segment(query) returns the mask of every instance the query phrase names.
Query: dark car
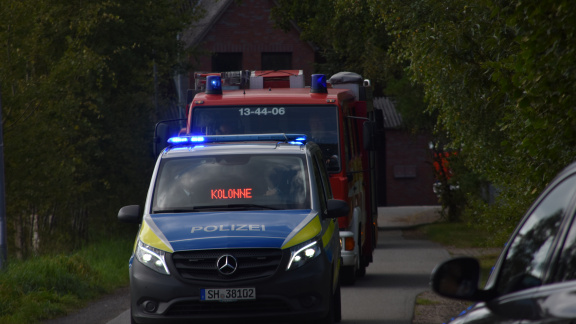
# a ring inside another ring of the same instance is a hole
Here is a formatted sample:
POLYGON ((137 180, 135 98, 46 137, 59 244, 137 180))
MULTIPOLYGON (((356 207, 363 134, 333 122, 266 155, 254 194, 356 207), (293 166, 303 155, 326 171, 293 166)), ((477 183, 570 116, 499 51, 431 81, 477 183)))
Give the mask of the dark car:
POLYGON ((144 208, 134 205, 123 207, 118 216, 121 221, 141 224, 130 263, 131 323, 191 323, 223 321, 227 323, 266 322, 311 320, 323 323, 339 322, 341 317, 339 273, 341 262, 341 250, 336 217, 346 216, 349 210, 347 202, 332 199, 329 180, 320 148, 314 143, 305 143, 304 136, 288 136, 284 134, 253 135, 191 136, 174 138, 171 145, 159 155, 144 208))
POLYGON ((576 163, 573 163, 558 174, 530 208, 511 236, 491 273, 484 289, 478 289, 480 271, 479 262, 474 258, 462 257, 449 260, 437 266, 432 275, 431 281, 432 289, 441 296, 479 302, 450 323, 576 323, 576 226, 575 222, 576 206, 576 163))

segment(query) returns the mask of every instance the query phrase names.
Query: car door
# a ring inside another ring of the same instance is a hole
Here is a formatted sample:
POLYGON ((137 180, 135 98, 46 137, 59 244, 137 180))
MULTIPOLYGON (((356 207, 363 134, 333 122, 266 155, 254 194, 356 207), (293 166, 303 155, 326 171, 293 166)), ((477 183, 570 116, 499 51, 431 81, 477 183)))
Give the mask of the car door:
MULTIPOLYGON (((332 260, 335 258, 340 258, 339 232, 336 219, 326 217, 328 208, 327 205, 328 199, 332 198, 331 188, 326 168, 322 162, 322 157, 320 151, 313 149, 311 153, 312 167, 314 175, 313 180, 318 192, 322 215, 321 219, 324 228, 333 228, 333 233, 330 242, 327 246, 327 253, 332 256, 332 260)), ((333 262, 335 274, 338 271, 337 266, 340 262, 333 262)))
POLYGON ((487 290, 496 297, 484 303, 479 304, 463 316, 457 319, 454 323, 499 323, 503 324, 524 323, 541 323, 544 319, 541 306, 543 286, 552 268, 551 263, 556 247, 562 240, 561 228, 563 223, 567 223, 572 220, 574 197, 576 190, 576 176, 572 174, 556 181, 541 195, 512 235, 491 276, 486 286, 487 290))
POLYGON ((543 320, 538 303, 540 296, 541 287, 547 280, 557 243, 562 241, 561 229, 563 224, 572 221, 572 207, 576 190, 576 176, 573 174, 556 181, 551 187, 547 189, 528 214, 512 236, 504 253, 499 262, 493 288, 499 297, 487 303, 488 308, 495 314, 503 315, 506 320, 498 320, 493 323, 534 323, 543 320), (510 319, 518 319, 512 322, 510 319))
POLYGON ((534 297, 542 322, 558 324, 572 324, 576 323, 576 223, 574 210, 571 210, 566 220, 565 225, 567 234, 564 240, 562 240, 557 255, 550 268, 550 282, 538 290, 534 297))

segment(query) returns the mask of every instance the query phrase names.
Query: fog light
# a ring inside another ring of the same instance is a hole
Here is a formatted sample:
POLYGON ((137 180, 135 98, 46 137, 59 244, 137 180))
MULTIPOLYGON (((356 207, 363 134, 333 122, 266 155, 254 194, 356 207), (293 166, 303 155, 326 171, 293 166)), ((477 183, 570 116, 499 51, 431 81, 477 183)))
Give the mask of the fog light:
POLYGON ((300 298, 300 302, 303 307, 305 308, 309 308, 313 306, 317 303, 317 297, 311 295, 309 296, 305 296, 300 298))
POLYGON ((157 311, 158 307, 158 303, 156 301, 152 301, 148 300, 149 301, 144 301, 143 304, 144 310, 149 313, 153 313, 157 311))

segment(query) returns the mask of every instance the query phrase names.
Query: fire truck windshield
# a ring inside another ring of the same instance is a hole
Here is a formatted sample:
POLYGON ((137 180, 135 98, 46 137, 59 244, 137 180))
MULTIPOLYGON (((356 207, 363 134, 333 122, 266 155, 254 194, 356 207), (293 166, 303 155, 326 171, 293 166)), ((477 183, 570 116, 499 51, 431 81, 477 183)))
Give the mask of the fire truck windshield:
POLYGON ((306 134, 309 140, 317 143, 321 148, 329 171, 337 173, 340 169, 340 159, 338 131, 337 107, 333 105, 312 106, 296 105, 274 105, 266 106, 197 106, 193 108, 191 119, 191 135, 251 134, 274 133, 293 133, 306 134))

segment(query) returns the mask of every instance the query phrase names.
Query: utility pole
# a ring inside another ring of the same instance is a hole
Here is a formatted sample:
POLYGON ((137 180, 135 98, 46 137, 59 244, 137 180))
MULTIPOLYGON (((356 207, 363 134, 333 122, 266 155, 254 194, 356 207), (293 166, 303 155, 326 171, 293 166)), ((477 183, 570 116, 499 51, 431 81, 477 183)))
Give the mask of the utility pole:
POLYGON ((5 191, 4 152, 2 112, 2 105, 1 88, 0 90, 0 270, 4 269, 4 264, 6 263, 7 257, 6 220, 5 191))

